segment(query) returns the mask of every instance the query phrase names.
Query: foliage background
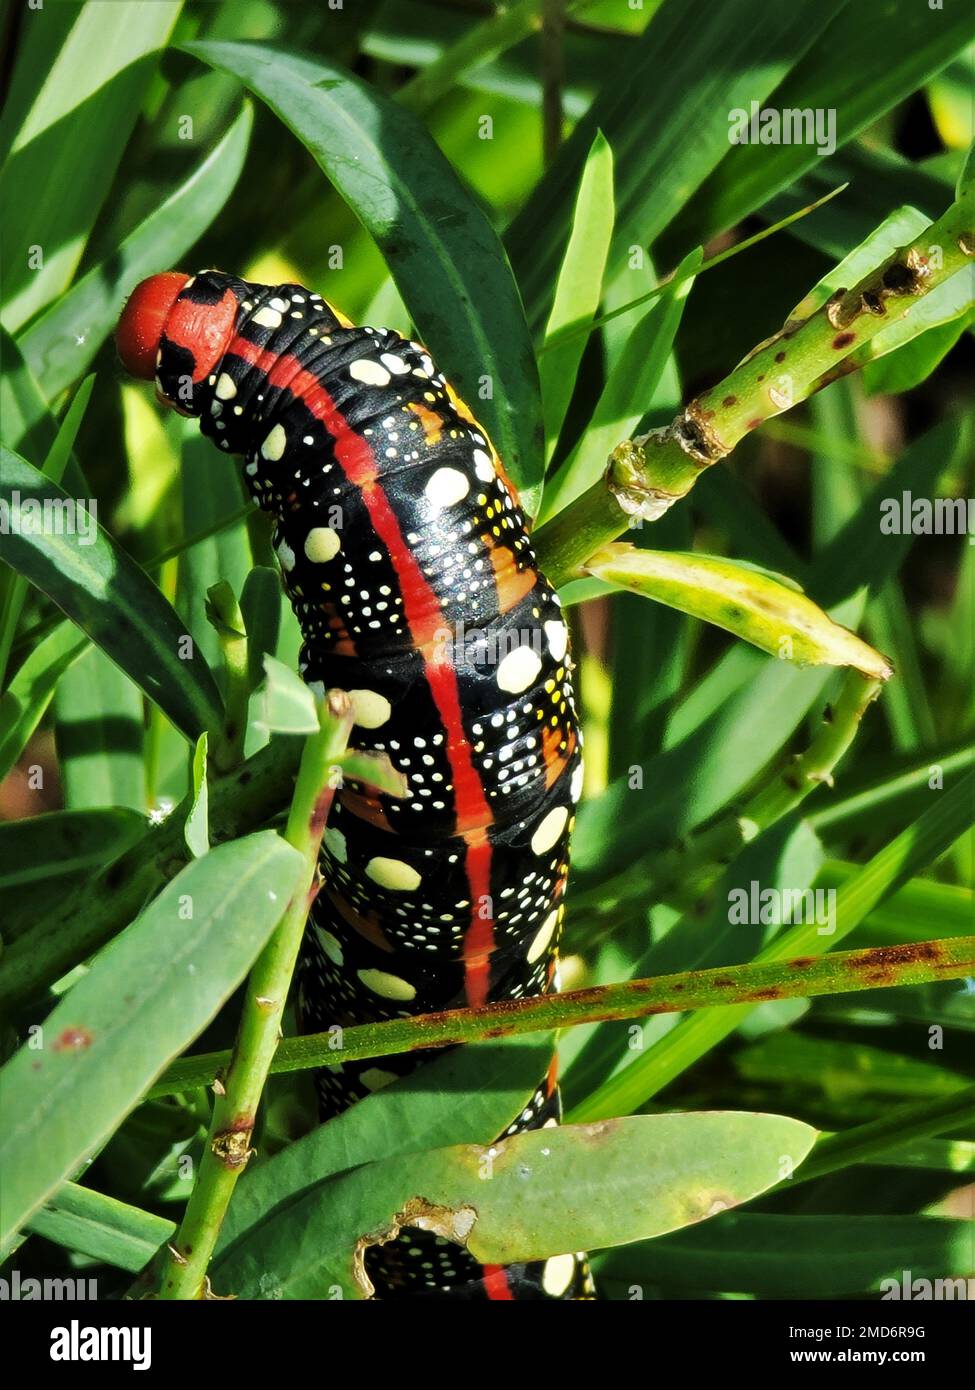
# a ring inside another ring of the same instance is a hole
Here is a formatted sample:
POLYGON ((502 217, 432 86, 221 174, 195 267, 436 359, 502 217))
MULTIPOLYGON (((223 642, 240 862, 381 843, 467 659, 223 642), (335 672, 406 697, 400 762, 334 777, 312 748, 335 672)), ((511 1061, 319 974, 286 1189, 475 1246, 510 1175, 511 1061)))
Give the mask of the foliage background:
MULTIPOLYGON (((316 287, 358 322, 415 323, 474 399, 478 369, 501 383, 487 413, 520 480, 536 485, 544 448, 560 503, 566 477, 594 483, 613 444, 672 415, 778 328, 805 293, 906 203, 933 220, 951 203, 973 134, 973 27, 963 5, 831 1, 754 7, 742 1, 570 4, 566 29, 536 30, 559 6, 347 0, 342 9, 261 1, 47 4, 39 11, 12 0, 2 6, 8 86, 0 123, 3 248, 3 442, 40 469, 82 377, 97 374, 63 477, 69 494, 97 498, 100 521, 165 595, 223 687, 220 634, 207 618, 207 588, 226 579, 238 596, 253 565, 273 565, 266 528, 244 508, 235 468, 123 378, 107 335, 131 283, 156 269, 217 265, 263 281, 294 279, 316 287), (566 320, 582 323, 642 296, 699 245, 708 260, 844 184, 834 200, 670 294, 606 321, 582 340, 572 397, 553 405, 554 369, 536 365, 570 228, 580 236, 583 270, 566 320), (808 146, 728 146, 728 110, 750 102, 835 109, 839 149, 823 158, 808 146), (293 84, 292 59, 279 55, 253 79, 275 90, 248 96, 226 49, 187 51, 186 44, 244 41, 309 55, 321 80, 287 109, 274 93, 293 84), (425 234, 412 245, 347 159, 358 138, 375 151, 400 207, 408 191, 425 234), (318 126, 336 67, 352 69, 386 104, 344 107, 318 126), (502 235, 515 281, 490 240, 466 253, 483 218, 502 235), (345 202, 294 129, 322 145, 321 162, 347 193, 345 202), (456 187, 434 157, 437 146, 460 177, 456 187), (401 123, 410 107, 432 140, 401 123), (586 168, 592 197, 575 201, 586 168)), ((733 884, 840 887, 923 816, 973 766, 975 549, 962 537, 878 537, 877 499, 905 487, 934 498, 971 496, 972 302, 970 280, 945 322, 756 431, 660 523, 630 536, 641 546, 724 555, 788 576, 891 659, 896 671, 835 776, 723 865, 706 860, 689 876, 670 855, 771 781, 785 756, 807 747, 843 677, 825 666, 800 671, 676 610, 589 584, 572 610, 587 742, 586 797, 576 834, 563 986, 749 963, 780 926, 731 927, 725 904, 733 884)), ((574 1028, 561 1036, 569 1118, 707 1109, 772 1112, 833 1132, 868 1124, 912 1104, 901 1131, 857 1161, 656 1240, 620 1246, 600 1266, 603 1295, 803 1297, 875 1294, 883 1277, 971 1275, 975 1121, 959 1099, 975 1079, 971 984, 953 980, 759 1005, 726 1023, 727 1010, 647 1019, 631 1037, 623 1023, 574 1028)), ((91 646, 36 587, 19 586, 5 567, 0 900, 11 940, 23 939, 65 899, 83 916, 100 870, 192 791, 192 738, 106 638, 91 646)), ((112 1090, 84 1186, 177 1223, 205 1138, 210 1103, 202 1090, 131 1105, 112 1090)), ((843 946, 906 944, 972 930, 973 818, 965 801, 900 883, 892 869, 843 946)), ((162 1229, 123 1214, 106 1245, 53 1199, 14 1258, 24 1270, 95 1269, 105 1289, 123 1289, 162 1229)), ((177 1053, 230 1047, 240 1006, 234 987, 264 938, 255 938, 186 1039, 158 1037, 153 1076, 177 1053)), ((264 1161, 313 1125, 305 1075, 274 1078, 256 1144, 264 1161)), ((40 980, 7 1018, 6 1053, 79 980, 78 972, 40 980)), ((290 610, 275 599, 260 629, 277 658, 293 667, 299 638, 290 610)), ((246 753, 267 742, 252 701, 246 753)), ((659 1152, 643 1155, 649 1193, 659 1152)), ((90 621, 111 629, 111 603, 90 621)), ((375 1157, 366 1130, 357 1161, 375 1157)))

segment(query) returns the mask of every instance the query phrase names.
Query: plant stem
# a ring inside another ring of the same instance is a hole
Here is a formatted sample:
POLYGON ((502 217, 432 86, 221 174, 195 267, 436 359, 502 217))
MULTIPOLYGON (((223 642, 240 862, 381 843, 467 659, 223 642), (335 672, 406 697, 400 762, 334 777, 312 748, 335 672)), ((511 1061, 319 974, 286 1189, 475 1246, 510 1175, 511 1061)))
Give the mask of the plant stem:
MULTIPOLYGON (((286 1039, 275 1054, 272 1072, 292 1071, 556 1028, 721 1006, 738 1005, 964 977, 975 969, 975 936, 889 947, 715 968, 579 990, 346 1028, 339 1049, 331 1032, 286 1039)), ((225 1052, 183 1058, 170 1067, 148 1093, 153 1098, 209 1084, 228 1058, 225 1052)))
POLYGON ((556 586, 579 575, 586 560, 638 519, 655 521, 690 490, 703 470, 729 454, 742 438, 773 417, 791 408, 844 373, 843 364, 879 331, 905 315, 918 300, 975 260, 975 185, 969 184, 948 211, 911 243, 898 249, 850 290, 840 290, 806 318, 790 319, 777 334, 758 346, 724 380, 695 398, 666 428, 619 444, 611 455, 605 477, 537 531, 535 541, 543 568, 556 586))
POLYGON ((345 747, 352 724, 351 700, 344 692, 332 691, 319 713, 320 728, 305 744, 284 838, 304 855, 307 888, 291 900, 281 921, 253 967, 247 986, 238 1034, 226 1074, 218 1088, 208 1137, 196 1181, 177 1235, 168 1247, 161 1274, 159 1297, 170 1301, 206 1297, 206 1273, 234 1187, 249 1160, 258 1104, 281 1036, 281 1022, 308 912, 318 890, 318 861, 321 839, 334 793, 333 764, 345 747))
MULTIPOLYGON (((760 953, 756 964, 787 961, 798 956, 822 957, 828 945, 835 945, 851 933, 875 907, 902 886, 916 872, 946 851, 971 826, 975 781, 975 773, 970 773, 945 791, 934 793, 935 802, 837 890, 833 915, 836 931, 827 939, 813 922, 801 922, 779 933, 760 953)), ((704 1010, 681 1022, 600 1086, 570 1113, 570 1120, 590 1121, 635 1111, 735 1030, 751 1010, 746 1006, 738 1009, 704 1010)), ((898 949, 924 953, 926 943, 911 943, 898 949)))
POLYGON ((795 1177, 781 1185, 790 1187, 794 1182, 811 1180, 857 1163, 867 1163, 881 1155, 890 1154, 892 1149, 919 1139, 941 1134, 975 1118, 975 1084, 944 1097, 894 1109, 891 1113, 867 1124, 856 1126, 847 1131, 824 1136, 818 1143, 795 1177))
POLYGON ((304 855, 306 868, 306 890, 295 895, 249 974, 239 1029, 225 1078, 216 1087, 217 1095, 200 1169, 176 1237, 167 1248, 161 1272, 159 1298, 206 1298, 206 1274, 234 1188, 253 1151, 251 1145, 261 1094, 281 1038, 281 1023, 307 917, 319 887, 319 854, 322 836, 335 791, 334 763, 344 750, 352 723, 352 703, 344 691, 331 691, 319 712, 319 732, 306 739, 284 838, 304 855))
POLYGON ((709 889, 741 849, 801 804, 819 785, 833 786, 833 772, 853 742, 866 709, 876 698, 883 683, 850 670, 846 674, 835 704, 825 708, 819 730, 805 751, 793 757, 747 801, 741 811, 731 812, 684 845, 652 858, 650 872, 657 896, 668 901, 677 891, 677 901, 692 902, 709 889))
POLYGON ((634 875, 631 866, 617 876, 618 894, 613 908, 607 912, 605 905, 614 888, 614 880, 574 895, 571 909, 573 920, 601 909, 605 920, 599 922, 598 934, 586 935, 587 946, 613 932, 618 910, 631 897, 645 897, 649 881, 656 901, 664 901, 685 909, 696 906, 741 849, 801 804, 820 784, 832 785, 834 771, 856 736, 862 717, 881 689, 881 682, 847 671, 837 701, 825 709, 819 729, 806 750, 793 757, 756 791, 741 809, 728 811, 713 825, 683 843, 645 857, 646 874, 634 875))
MULTIPOLYGON (((425 111, 442 96, 455 88, 460 77, 492 60, 542 27, 541 15, 547 0, 523 0, 520 4, 499 7, 497 12, 466 32, 397 92, 397 101, 415 112, 425 111)), ((564 6, 565 18, 578 15, 594 4, 596 0, 567 0, 564 6)))
POLYGON ((563 126, 564 40, 566 0, 543 0, 541 34, 542 111, 543 162, 547 168, 554 159, 562 142, 563 126))

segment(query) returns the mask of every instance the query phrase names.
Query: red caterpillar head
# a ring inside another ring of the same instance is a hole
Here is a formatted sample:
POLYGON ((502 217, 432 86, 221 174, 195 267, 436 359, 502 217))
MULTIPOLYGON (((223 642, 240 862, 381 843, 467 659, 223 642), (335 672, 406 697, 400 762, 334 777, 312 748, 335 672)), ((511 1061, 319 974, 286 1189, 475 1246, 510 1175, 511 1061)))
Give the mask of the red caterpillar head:
MULTIPOLYGON (((166 272, 146 278, 133 291, 121 316, 116 333, 116 345, 120 360, 129 373, 141 379, 150 380, 156 375, 163 342, 169 347, 171 359, 177 357, 184 373, 195 383, 203 380, 223 355, 233 332, 240 303, 237 295, 228 283, 229 279, 214 272, 192 278, 180 272, 166 272)), ((168 391, 164 397, 169 405, 173 403, 168 391)))

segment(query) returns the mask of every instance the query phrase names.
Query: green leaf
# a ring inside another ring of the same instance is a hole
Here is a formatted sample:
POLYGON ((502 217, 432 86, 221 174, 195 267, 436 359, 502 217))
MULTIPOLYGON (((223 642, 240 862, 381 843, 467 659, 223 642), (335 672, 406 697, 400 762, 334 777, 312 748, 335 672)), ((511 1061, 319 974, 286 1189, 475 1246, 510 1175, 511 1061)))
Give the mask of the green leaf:
POLYGON ((62 675, 55 697, 56 738, 60 771, 66 809, 80 810, 98 806, 127 806, 140 811, 147 807, 144 765, 144 713, 142 693, 132 682, 102 651, 92 647, 62 675))
POLYGON ((588 562, 586 568, 596 576, 725 629, 766 652, 801 666, 826 664, 853 667, 866 676, 886 681, 893 672, 886 659, 853 633, 835 623, 801 591, 781 583, 755 567, 719 557, 686 552, 650 550, 612 544, 588 562))
POLYGON ((176 264, 220 214, 239 177, 248 148, 253 118, 252 106, 246 102, 229 130, 189 177, 114 250, 109 258, 91 269, 21 334, 18 342, 25 359, 47 397, 52 400, 84 371, 115 326, 123 300, 137 282, 157 270, 176 264))
MULTIPOLYGON (((618 779, 602 796, 581 806, 573 856, 576 872, 602 870, 626 863, 662 842, 670 843, 707 819, 736 796, 775 754, 825 688, 828 673, 821 669, 799 670, 740 647, 726 654, 673 711, 662 752, 643 763, 643 794, 637 800, 626 779, 618 779)), ((967 448, 967 433, 948 421, 916 440, 864 500, 858 512, 820 553, 808 574, 806 588, 833 619, 855 624, 863 609, 865 592, 876 590, 901 564, 914 537, 883 535, 878 524, 880 502, 908 487, 922 496, 967 448)))
POLYGON ((975 320, 975 271, 970 267, 959 272, 920 301, 907 316, 876 335, 854 356, 857 363, 866 369, 866 384, 869 391, 904 391, 924 380, 963 333, 975 320), (876 365, 889 354, 894 354, 893 360, 876 365))
POLYGON ((70 622, 65 621, 57 625, 29 654, 0 698, 0 782, 8 774, 20 757, 44 715, 60 679, 89 647, 89 639, 70 622))
POLYGON ((530 513, 535 508, 541 468, 541 417, 537 370, 519 296, 501 244, 486 218, 418 119, 339 67, 263 45, 211 42, 186 45, 186 52, 238 77, 299 137, 377 243, 424 338, 449 376, 455 377, 461 395, 474 402, 530 513), (483 398, 483 379, 490 378, 491 396, 483 398))
POLYGON ((88 1188, 70 1182, 62 1185, 26 1224, 29 1231, 67 1249, 84 1254, 91 1259, 135 1273, 142 1269, 156 1251, 176 1230, 173 1222, 88 1188))
MULTIPOLYGON (((240 594, 253 562, 246 519, 240 516, 232 525, 226 526, 180 554, 176 601, 175 605, 213 670, 222 668, 220 640, 207 618, 207 591, 217 583, 226 582, 235 594, 240 594)), ((238 461, 215 450, 209 440, 201 437, 196 421, 181 421, 178 427, 182 434, 179 480, 182 497, 183 532, 187 535, 201 531, 239 510, 245 495, 238 461)))
MULTIPOLYGON (((939 793, 936 801, 846 882, 836 895, 833 917, 835 932, 823 936, 815 923, 800 923, 780 933, 756 956, 756 964, 805 956, 820 956, 850 934, 876 906, 949 848, 970 825, 972 799, 975 794, 975 774, 969 773, 949 790, 939 793)), ((579 1118, 590 1119, 621 1113, 643 1104, 736 1029, 752 1006, 744 1005, 719 1010, 707 1009, 690 1016, 588 1097, 576 1112, 579 1118)))
POLYGON ((960 1290, 971 1273, 971 1228, 969 1222, 911 1215, 770 1215, 749 1213, 727 1213, 700 1227, 686 1229, 646 1244, 612 1252, 595 1262, 597 1278, 627 1289, 621 1296, 630 1299, 634 1285, 651 1297, 655 1289, 665 1290, 668 1297, 727 1292, 769 1299, 833 1299, 866 1293, 903 1298, 932 1297, 932 1289, 904 1293, 904 1279, 910 1280, 952 1281, 952 1292, 940 1297, 966 1297, 960 1290))
POLYGON ((247 638, 248 674, 251 687, 257 688, 264 672, 264 657, 275 653, 280 629, 282 592, 279 573, 268 566, 256 565, 247 575, 241 594, 240 602, 247 638))
POLYGON ((184 836, 188 847, 194 858, 201 858, 209 851, 207 764, 208 736, 205 731, 197 741, 192 762, 192 802, 184 824, 184 836))
MULTIPOLYGON (((718 8, 704 0, 663 0, 640 36, 627 50, 627 62, 606 75, 601 91, 509 229, 506 239, 532 328, 544 322, 562 248, 566 242, 579 175, 597 130, 601 130, 614 151, 617 216, 609 270, 625 263, 632 248, 646 248, 678 213, 690 195, 729 153, 729 110, 767 97, 821 34, 843 0, 805 1, 770 8, 757 27, 749 0, 727 0, 718 8)), ((704 237, 685 238, 680 255, 704 237)))
MULTIPOLYGON (((86 5, 76 10, 76 18, 53 63, 47 53, 33 72, 34 96, 21 121, 0 174, 0 202, 6 208, 4 250, 0 262, 4 287, 3 324, 13 332, 69 285, 111 184, 145 96, 146 85, 180 11, 178 0, 160 0, 147 11, 135 0, 122 0, 112 6, 86 5)), ((43 25, 49 21, 46 11, 31 12, 30 22, 43 25)))
POLYGON ((317 1206, 319 1185, 334 1175, 361 1164, 450 1144, 489 1142, 504 1131, 529 1101, 552 1058, 553 1035, 543 1032, 515 1040, 475 1044, 433 1058, 413 1073, 381 1088, 244 1175, 234 1195, 211 1271, 219 1280, 236 1289, 260 1286, 268 1238, 285 1247, 288 1231, 301 1230, 308 1209, 317 1206))
POLYGON ((263 687, 256 692, 256 706, 260 715, 254 719, 256 726, 267 731, 294 734, 314 733, 320 726, 313 692, 292 669, 272 656, 264 655, 266 679, 263 687))
POLYGON ((698 249, 685 258, 675 275, 675 281, 653 305, 631 334, 616 366, 610 374, 582 439, 546 486, 542 518, 550 519, 594 483, 604 471, 610 454, 615 446, 632 435, 646 418, 654 393, 671 353, 686 301, 694 282, 693 274, 700 265, 702 252, 698 249))
POLYGON ((604 268, 612 235, 614 216, 612 150, 601 132, 597 131, 584 168, 574 211, 571 234, 556 285, 554 301, 545 332, 543 354, 539 362, 547 461, 553 454, 573 391, 580 362, 588 339, 580 330, 591 322, 600 304, 604 268), (567 334, 566 341, 560 341, 560 334, 567 334))
MULTIPOLYGON (((42 471, 53 483, 60 484, 69 463, 72 448, 94 386, 94 377, 89 377, 81 386, 72 401, 48 449, 42 471)), ((20 618, 28 582, 20 576, 5 570, 0 576, 0 683, 5 675, 9 654, 20 618)), ((17 377, 23 377, 28 390, 27 410, 36 417, 35 421, 46 434, 46 411, 39 399, 31 399, 35 387, 22 363, 18 358, 14 369, 17 377)), ((15 413, 16 418, 14 428, 19 429, 22 419, 19 408, 15 413)))
POLYGON ((180 654, 187 640, 182 623, 150 579, 99 526, 81 500, 71 499, 30 464, 7 449, 1 449, 2 475, 0 498, 10 510, 11 534, 5 539, 5 556, 11 565, 55 601, 70 618, 193 740, 207 727, 220 727, 221 699, 208 668, 196 651, 183 660, 180 654), (74 531, 65 535, 33 529, 33 514, 47 502, 53 518, 74 517, 74 531))
POLYGON ((113 808, 96 810, 49 812, 25 819, 0 823, 0 906, 3 942, 7 945, 30 928, 37 917, 60 900, 68 883, 111 862, 145 832, 145 818, 135 812, 113 808))
POLYGON ((404 774, 394 767, 386 754, 378 755, 352 750, 336 760, 335 766, 339 769, 345 779, 361 782, 374 789, 389 795, 402 798, 408 794, 408 782, 404 774))
MULTIPOLYGON (((827 27, 818 26, 812 44, 763 105, 778 111, 808 110, 834 114, 836 140, 841 146, 854 140, 859 133, 906 98, 971 40, 970 16, 962 5, 933 12, 924 4, 899 10, 895 21, 884 0, 863 0, 841 6, 827 27), (885 61, 877 63, 878 35, 887 34, 893 22, 897 39, 885 48, 885 61)), ((823 159, 817 142, 771 144, 753 143, 733 146, 687 205, 666 238, 672 254, 707 239, 715 232, 733 225, 823 159)), ((734 104, 749 109, 751 99, 763 100, 757 90, 741 102, 729 100, 722 105, 725 112, 734 104)))
POLYGON ((0 1070, 0 1104, 8 1120, 0 1146, 3 1182, 0 1244, 9 1241, 59 1184, 79 1170, 136 1104, 160 1071, 199 1034, 242 978, 276 924, 304 869, 301 856, 272 832, 264 832, 220 847, 182 871, 127 930, 110 945, 43 1023, 42 1028, 0 1070))
MULTIPOLYGON (((430 1150, 366 1165, 313 1189, 315 1200, 302 1202, 303 1225, 289 1223, 285 1240, 280 1226, 269 1226, 264 1247, 263 1296, 284 1298, 321 1297, 324 1289, 340 1289, 342 1297, 361 1298, 372 1292, 361 1266, 356 1274, 356 1243, 394 1233, 405 1211, 437 1233, 463 1242, 480 1263, 499 1264, 546 1259, 584 1248, 599 1248, 649 1237, 693 1223, 750 1198, 778 1182, 782 1154, 797 1165, 811 1148, 816 1132, 798 1121, 773 1115, 704 1113, 631 1117, 598 1125, 528 1131, 486 1146, 468 1145, 430 1150)), ((236 1286, 237 1296, 253 1296, 250 1285, 236 1286)))

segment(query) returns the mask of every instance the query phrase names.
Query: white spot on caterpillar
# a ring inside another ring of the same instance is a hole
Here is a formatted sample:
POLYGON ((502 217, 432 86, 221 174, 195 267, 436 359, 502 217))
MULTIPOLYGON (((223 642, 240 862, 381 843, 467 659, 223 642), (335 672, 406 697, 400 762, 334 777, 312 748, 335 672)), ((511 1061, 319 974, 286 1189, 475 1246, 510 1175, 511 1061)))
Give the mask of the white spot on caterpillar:
POLYGON ((568 632, 564 623, 560 621, 545 621, 544 629, 550 653, 556 661, 561 661, 566 654, 568 637, 568 632))
POLYGON ((288 309, 288 302, 280 297, 272 297, 269 302, 269 306, 280 313, 282 313, 288 309))
POLYGON ((546 815, 536 829, 531 839, 531 848, 536 855, 542 855, 552 848, 560 837, 568 820, 568 809, 560 806, 553 809, 546 815))
POLYGON ((470 486, 469 479, 459 470, 448 467, 436 469, 427 482, 424 490, 431 503, 438 508, 445 508, 453 505, 461 500, 468 494, 470 486))
POLYGON ((418 888, 421 881, 421 875, 409 864, 401 860, 380 856, 371 859, 366 866, 365 873, 369 878, 380 886, 395 891, 411 892, 418 888))
POLYGON ((386 723, 392 712, 390 701, 378 693, 367 689, 353 689, 348 692, 353 706, 354 723, 361 728, 374 729, 386 723))
POLYGON ((357 970, 358 977, 370 991, 386 999, 406 1002, 412 1000, 416 994, 416 988, 400 977, 377 969, 357 970))
POLYGON ((577 803, 581 797, 584 777, 584 769, 583 762, 580 760, 571 777, 570 782, 570 795, 573 803, 577 803))
POLYGON ((527 962, 532 964, 542 957, 552 940, 558 921, 558 910, 554 910, 549 914, 541 928, 533 939, 527 954, 527 962))
POLYGON ((487 453, 480 449, 474 449, 473 455, 475 474, 480 481, 487 482, 493 481, 495 477, 495 470, 491 459, 487 453))
POLYGON ((287 443, 286 433, 282 425, 278 424, 273 427, 261 446, 261 453, 264 458, 273 461, 277 461, 283 456, 287 443))
POLYGON ((541 660, 532 648, 527 646, 520 646, 506 654, 499 664, 496 673, 496 683, 500 689, 512 693, 520 693, 529 687, 537 676, 541 668, 541 660))
POLYGON ((392 373, 396 375, 401 375, 407 373, 410 369, 407 363, 404 362, 402 358, 392 353, 382 353, 380 360, 388 369, 392 373))
POLYGON ((255 313, 252 320, 255 324, 273 329, 281 326, 282 320, 282 313, 269 306, 263 307, 255 313))
POLYGON ((542 1280, 544 1292, 551 1297, 559 1297, 564 1294, 571 1284, 575 1271, 576 1265, 575 1256, 570 1253, 549 1258, 545 1263, 542 1280))
POLYGON ((237 393, 237 388, 231 377, 226 373, 221 373, 217 380, 215 388, 215 394, 218 399, 225 401, 233 399, 237 393))
POLYGON ((306 557, 314 563, 325 563, 331 560, 340 549, 341 543, 339 535, 333 528, 325 526, 311 528, 305 540, 304 549, 306 557))
POLYGON ((290 572, 294 567, 296 558, 293 550, 285 540, 281 540, 276 548, 276 552, 282 569, 290 572))
POLYGON ((390 372, 379 363, 364 357, 352 363, 349 368, 349 374, 353 379, 368 385, 384 386, 390 382, 390 372))

